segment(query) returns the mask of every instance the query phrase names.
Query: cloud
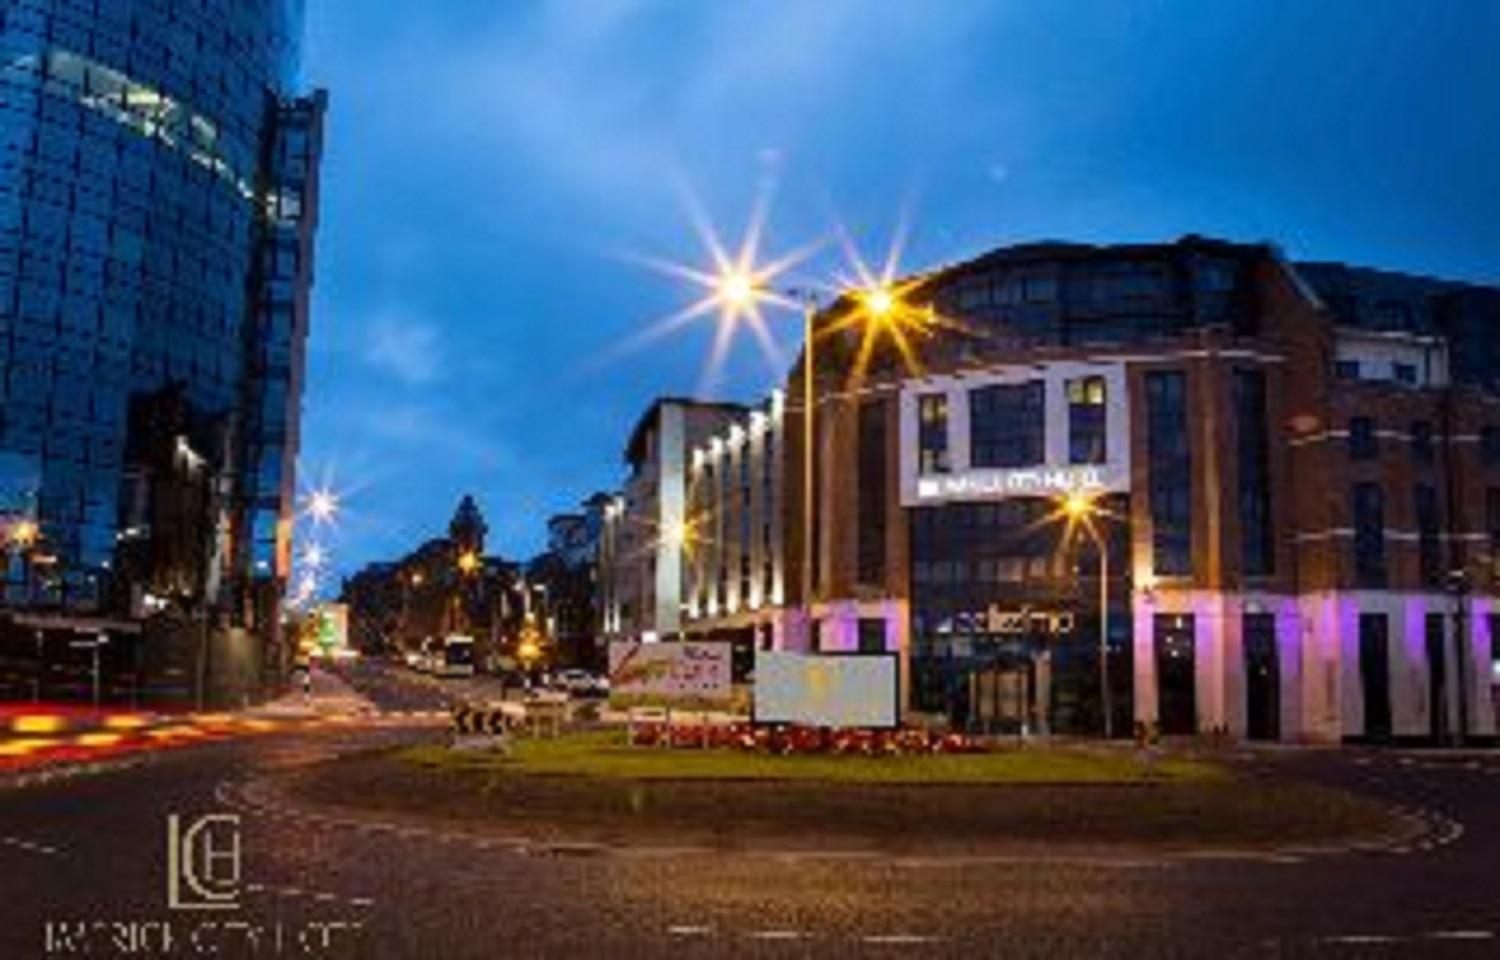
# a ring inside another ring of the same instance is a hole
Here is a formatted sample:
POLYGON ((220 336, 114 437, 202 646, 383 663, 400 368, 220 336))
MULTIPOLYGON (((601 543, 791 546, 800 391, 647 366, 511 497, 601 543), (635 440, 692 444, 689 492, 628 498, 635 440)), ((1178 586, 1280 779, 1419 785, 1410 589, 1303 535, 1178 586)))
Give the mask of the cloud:
POLYGON ((433 466, 432 458, 451 463, 474 464, 487 469, 499 467, 511 459, 506 449, 470 417, 458 415, 438 407, 424 404, 406 403, 379 405, 370 408, 362 423, 365 433, 391 447, 402 448, 406 454, 420 456, 414 463, 427 463, 427 470, 433 466))
POLYGON ((362 345, 362 358, 370 366, 394 376, 409 386, 421 386, 432 382, 440 372, 441 363, 439 331, 432 325, 420 321, 380 317, 371 324, 362 345))

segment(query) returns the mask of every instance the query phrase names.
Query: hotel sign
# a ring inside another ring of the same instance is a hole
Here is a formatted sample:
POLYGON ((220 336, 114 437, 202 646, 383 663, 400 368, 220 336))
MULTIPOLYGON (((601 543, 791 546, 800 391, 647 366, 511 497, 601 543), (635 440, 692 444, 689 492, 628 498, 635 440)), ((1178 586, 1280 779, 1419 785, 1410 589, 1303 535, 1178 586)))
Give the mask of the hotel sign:
POLYGON ((914 497, 918 503, 957 500, 989 500, 1023 496, 1057 496, 1075 492, 1088 493, 1102 493, 1128 489, 1128 479, 1122 466, 1106 464, 1102 465, 1024 468, 1004 470, 972 470, 958 473, 917 477, 914 497))

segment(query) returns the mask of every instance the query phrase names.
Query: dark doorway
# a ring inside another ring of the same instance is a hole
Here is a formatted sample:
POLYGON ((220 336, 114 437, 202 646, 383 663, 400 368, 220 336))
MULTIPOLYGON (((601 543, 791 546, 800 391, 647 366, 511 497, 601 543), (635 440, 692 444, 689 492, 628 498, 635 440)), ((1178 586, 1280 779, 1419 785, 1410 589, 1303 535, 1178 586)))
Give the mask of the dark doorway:
POLYGON ((1159 723, 1162 734, 1192 734, 1196 732, 1195 653, 1194 649, 1195 625, 1193 615, 1159 614, 1153 619, 1159 704, 1159 723))
POLYGON ((1359 615, 1360 672, 1362 685, 1366 737, 1373 740, 1388 740, 1391 733, 1391 716, 1388 648, 1388 621, 1385 614, 1366 614, 1359 615))
POLYGON ((1251 740, 1277 740, 1279 735, 1280 695, 1279 660, 1276 642, 1274 615, 1265 613, 1249 613, 1244 615, 1242 623, 1246 686, 1246 737, 1251 740))
POLYGON ((1428 613, 1425 622, 1425 642, 1428 665, 1430 733, 1435 742, 1443 742, 1449 737, 1446 681, 1445 616, 1440 613, 1428 613))

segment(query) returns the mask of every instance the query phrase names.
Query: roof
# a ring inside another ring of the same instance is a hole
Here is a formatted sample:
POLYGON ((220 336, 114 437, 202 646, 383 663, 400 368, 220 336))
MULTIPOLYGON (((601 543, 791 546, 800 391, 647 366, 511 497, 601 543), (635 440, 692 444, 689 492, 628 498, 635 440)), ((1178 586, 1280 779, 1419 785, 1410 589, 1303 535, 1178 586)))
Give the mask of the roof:
POLYGON ((689 397, 668 395, 656 398, 643 413, 632 430, 624 454, 626 462, 633 465, 643 461, 645 453, 645 439, 648 432, 657 425, 662 408, 669 406, 680 406, 686 408, 707 409, 747 415, 750 409, 739 403, 724 401, 707 401, 689 397))

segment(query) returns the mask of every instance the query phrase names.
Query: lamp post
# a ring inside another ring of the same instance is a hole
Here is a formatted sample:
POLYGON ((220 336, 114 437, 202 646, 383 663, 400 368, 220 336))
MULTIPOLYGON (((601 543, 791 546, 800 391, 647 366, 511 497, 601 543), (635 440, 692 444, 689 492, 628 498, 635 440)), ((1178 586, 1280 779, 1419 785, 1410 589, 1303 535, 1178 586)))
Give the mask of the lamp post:
MULTIPOLYGON (((804 289, 776 290, 774 280, 807 255, 807 251, 765 263, 756 262, 760 229, 754 226, 737 254, 729 255, 710 231, 706 239, 713 255, 713 265, 706 270, 672 264, 656 264, 663 271, 689 280, 706 290, 705 296, 660 324, 656 330, 669 330, 694 317, 715 313, 719 330, 714 355, 716 363, 736 329, 744 323, 764 340, 768 338, 759 308, 767 304, 787 308, 800 307, 803 323, 803 520, 804 559, 800 581, 810 628, 812 617, 813 571, 816 500, 816 416, 815 403, 816 347, 815 332, 818 303, 812 291, 804 289)), ((891 336, 910 363, 910 350, 901 327, 909 325, 916 329, 930 325, 932 316, 918 320, 902 298, 914 285, 894 283, 895 256, 878 275, 853 256, 858 277, 854 284, 839 283, 835 292, 838 299, 848 301, 850 315, 830 329, 838 330, 861 327, 867 340, 860 357, 867 357, 872 333, 891 336)))
POLYGON ((807 612, 807 632, 806 643, 811 647, 812 641, 815 535, 815 443, 816 437, 814 324, 816 312, 816 302, 810 294, 803 298, 804 373, 803 390, 804 428, 803 433, 803 528, 804 556, 801 574, 803 602, 807 612))
POLYGON ((1108 659, 1109 607, 1108 576, 1108 545, 1095 526, 1094 519, 1102 514, 1094 500, 1086 495, 1075 492, 1068 495, 1063 501, 1063 511, 1070 521, 1082 526, 1093 542, 1099 559, 1099 607, 1098 672, 1101 691, 1101 706, 1103 718, 1103 731, 1106 741, 1113 738, 1112 697, 1108 659))

